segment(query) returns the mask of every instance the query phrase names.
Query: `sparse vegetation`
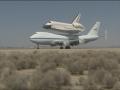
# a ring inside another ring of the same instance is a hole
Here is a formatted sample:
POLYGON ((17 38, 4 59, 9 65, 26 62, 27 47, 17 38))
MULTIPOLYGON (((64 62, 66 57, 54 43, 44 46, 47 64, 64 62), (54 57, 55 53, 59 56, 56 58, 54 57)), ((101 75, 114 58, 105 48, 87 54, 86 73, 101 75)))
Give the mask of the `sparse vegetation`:
POLYGON ((113 88, 113 90, 120 90, 120 81, 116 82, 113 88))
POLYGON ((25 54, 27 53, 15 52, 13 53, 11 53, 11 54, 7 56, 7 59, 13 63, 16 67, 17 70, 26 69, 35 68, 37 64, 37 60, 39 59, 35 58, 38 56, 34 53, 36 52, 25 54))
POLYGON ((30 89, 37 90, 66 90, 66 88, 70 90, 74 90, 75 85, 77 85, 77 89, 80 90, 80 86, 81 87, 85 90, 119 90, 120 82, 120 51, 100 50, 90 49, 92 50, 78 50, 73 50, 31 50, 27 52, 28 51, 10 51, 6 53, 5 51, 0 51, 0 88, 1 90, 5 89, 10 90, 32 90, 30 89), (22 72, 25 70, 31 70, 35 72, 31 74, 28 73, 24 75, 23 73, 19 74, 17 71, 22 72), (77 77, 78 77, 78 84, 73 84, 77 82, 71 79, 72 76, 77 77))
POLYGON ((63 90, 61 89, 62 87, 63 86, 70 85, 70 76, 69 72, 65 71, 66 72, 62 71, 62 72, 57 69, 58 70, 51 70, 45 73, 44 74, 39 71, 38 70, 35 74, 34 72, 34 75, 32 79, 32 83, 31 81, 32 87, 31 85, 32 90, 63 90))
POLYGON ((14 74, 10 75, 7 79, 5 83, 6 88, 4 89, 9 90, 28 90, 28 88, 27 77, 22 75, 17 74, 14 74))

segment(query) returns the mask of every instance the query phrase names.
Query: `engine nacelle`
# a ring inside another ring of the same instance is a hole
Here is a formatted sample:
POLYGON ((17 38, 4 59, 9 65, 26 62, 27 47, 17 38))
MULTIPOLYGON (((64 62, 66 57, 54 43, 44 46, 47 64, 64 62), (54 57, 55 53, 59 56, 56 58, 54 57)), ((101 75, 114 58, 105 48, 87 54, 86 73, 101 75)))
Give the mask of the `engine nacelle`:
POLYGON ((73 26, 76 28, 80 28, 81 26, 81 24, 79 23, 73 23, 73 26))

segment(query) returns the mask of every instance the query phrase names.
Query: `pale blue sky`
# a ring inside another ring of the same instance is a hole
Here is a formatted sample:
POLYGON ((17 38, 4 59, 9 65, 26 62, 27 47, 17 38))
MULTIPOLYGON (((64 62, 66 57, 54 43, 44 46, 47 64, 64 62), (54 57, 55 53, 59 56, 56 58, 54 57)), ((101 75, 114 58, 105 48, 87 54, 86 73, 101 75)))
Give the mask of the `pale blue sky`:
POLYGON ((44 31, 44 29, 42 29, 42 25, 50 19, 58 20, 59 21, 70 22, 72 21, 74 16, 79 12, 81 13, 81 23, 86 27, 86 31, 82 34, 86 34, 97 20, 101 22, 100 34, 104 33, 104 30, 107 29, 108 31, 108 38, 105 42, 104 38, 99 39, 98 41, 92 42, 84 46, 120 46, 120 1, 0 1, 0 47, 25 47, 30 47, 33 45, 29 40, 29 36, 33 34, 34 32, 39 31, 44 31))

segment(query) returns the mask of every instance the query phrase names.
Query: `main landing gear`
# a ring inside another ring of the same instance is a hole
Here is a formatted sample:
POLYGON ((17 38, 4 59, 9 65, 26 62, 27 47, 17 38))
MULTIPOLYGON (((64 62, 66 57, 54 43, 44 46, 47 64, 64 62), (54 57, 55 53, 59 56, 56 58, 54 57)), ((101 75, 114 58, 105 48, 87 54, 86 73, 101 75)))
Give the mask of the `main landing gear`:
POLYGON ((38 43, 37 45, 37 49, 39 49, 40 48, 38 43))
POLYGON ((66 46, 65 49, 71 49, 71 47, 70 46, 66 46))
POLYGON ((63 46, 60 46, 60 49, 63 49, 63 46))
MULTIPOLYGON (((69 46, 65 46, 65 49, 71 49, 71 47, 69 46)), ((60 46, 60 49, 64 49, 64 47, 62 46, 60 46)))

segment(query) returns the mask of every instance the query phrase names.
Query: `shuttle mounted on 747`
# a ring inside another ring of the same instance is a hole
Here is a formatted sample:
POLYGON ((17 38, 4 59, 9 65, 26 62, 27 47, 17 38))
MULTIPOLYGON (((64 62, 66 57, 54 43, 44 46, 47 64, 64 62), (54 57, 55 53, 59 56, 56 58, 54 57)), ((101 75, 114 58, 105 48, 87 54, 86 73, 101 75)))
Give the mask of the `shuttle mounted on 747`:
POLYGON ((65 32, 73 34, 75 33, 82 32, 86 29, 84 27, 80 22, 80 14, 78 14, 75 19, 74 19, 72 23, 67 23, 55 21, 50 21, 46 23, 43 27, 43 28, 48 29, 54 30, 62 32, 65 32))
POLYGON ((63 48, 70 49, 72 45, 73 46, 74 46, 84 43, 89 43, 89 42, 97 40, 99 37, 98 33, 100 26, 100 22, 96 22, 94 26, 92 28, 88 33, 87 35, 81 35, 83 36, 69 34, 67 35, 60 35, 47 32, 37 32, 31 36, 30 35, 30 39, 33 43, 37 44, 37 48, 39 48, 39 45, 45 45, 56 46, 60 46, 61 50, 63 48))

